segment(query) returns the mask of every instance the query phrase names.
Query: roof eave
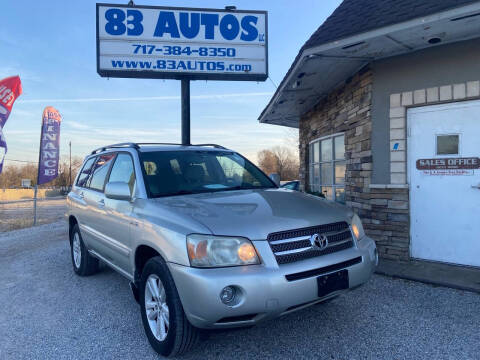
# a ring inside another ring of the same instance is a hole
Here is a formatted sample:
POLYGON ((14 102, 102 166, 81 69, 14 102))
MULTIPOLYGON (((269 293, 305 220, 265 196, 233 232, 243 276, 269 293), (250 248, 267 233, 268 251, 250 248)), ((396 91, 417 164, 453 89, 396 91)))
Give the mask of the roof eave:
MULTIPOLYGON (((405 33, 410 29, 421 26, 425 27, 429 25, 480 11, 480 2, 436 13, 426 16, 395 24, 376 29, 316 46, 307 48, 302 48, 294 62, 269 102, 258 118, 259 122, 275 124, 284 126, 297 127, 300 116, 281 118, 277 121, 266 120, 267 116, 270 114, 281 97, 285 94, 286 86, 291 84, 294 79, 300 71, 306 60, 315 56, 320 57, 327 53, 335 53, 336 50, 347 47, 352 44, 365 43, 369 43, 376 39, 388 38, 391 34, 405 33)), ((387 57, 401 55, 422 49, 433 45, 427 43, 422 47, 418 46, 413 48, 402 44, 398 44, 402 50, 383 56, 364 57, 360 56, 343 56, 342 60, 352 62, 352 70, 354 67, 357 71, 362 67, 372 61, 387 57)), ((454 41, 448 41, 441 43, 443 44, 465 40, 469 37, 463 37, 454 41)), ((345 73, 344 80, 355 73, 345 73)), ((478 32, 469 36, 472 37, 479 37, 478 32)))

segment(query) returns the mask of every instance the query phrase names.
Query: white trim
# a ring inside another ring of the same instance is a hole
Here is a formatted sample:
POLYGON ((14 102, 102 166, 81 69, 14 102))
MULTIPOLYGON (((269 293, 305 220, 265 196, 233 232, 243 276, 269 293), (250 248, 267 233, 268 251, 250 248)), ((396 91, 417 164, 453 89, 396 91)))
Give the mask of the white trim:
POLYGON ((358 34, 339 40, 320 45, 316 47, 309 48, 304 51, 305 56, 311 55, 315 53, 330 50, 339 47, 347 46, 353 43, 364 41, 377 37, 385 36, 391 33, 403 30, 420 25, 426 25, 433 22, 457 17, 472 12, 476 12, 480 10, 480 2, 475 3, 436 13, 395 24, 358 34))
POLYGON ((338 133, 337 133, 330 135, 323 136, 319 138, 317 138, 309 142, 309 146, 310 145, 315 142, 321 141, 321 140, 333 137, 342 136, 340 135, 345 135, 345 132, 340 132, 338 133))
MULTIPOLYGON (((429 101, 427 96, 426 102, 421 104, 414 104, 409 101, 404 101, 404 97, 409 98, 412 93, 419 90, 424 91, 424 89, 414 89, 416 90, 407 91, 400 93, 394 93, 390 94, 389 127, 390 130, 403 131, 404 139, 391 139, 391 133, 389 138, 390 164, 390 183, 395 176, 400 181, 393 183, 396 185, 407 185, 410 181, 409 174, 407 169, 408 157, 408 153, 409 123, 408 118, 410 114, 434 111, 445 110, 450 108, 452 103, 460 107, 476 102, 480 99, 480 92, 473 96, 469 96, 467 92, 461 98, 454 98, 453 93, 447 98, 443 100, 434 99, 429 101), (404 143, 405 149, 400 151, 405 151, 405 156, 403 160, 398 160, 392 161, 392 155, 397 150, 392 150, 391 145, 393 142, 404 143), (392 127, 392 122, 399 118, 405 118, 404 128, 392 127), (403 166, 404 171, 391 171, 394 163, 396 169, 403 166), (397 102, 398 100, 404 105, 398 106, 397 102)), ((477 81, 469 81, 459 84, 448 84, 428 89, 435 91, 440 95, 439 99, 441 98, 440 91, 441 88, 453 88, 454 85, 458 85, 465 84, 467 88, 469 83, 480 83, 477 81)), ((459 155, 449 155, 454 157, 461 155, 461 136, 459 142, 459 155)), ((433 156, 436 156, 436 148, 432 152, 433 156)))
MULTIPOLYGON (((404 30, 420 25, 425 25, 432 22, 457 17, 469 13, 480 11, 480 2, 470 4, 441 12, 399 23, 362 33, 307 49, 302 52, 300 57, 288 75, 284 80, 282 85, 275 94, 259 118, 259 122, 264 123, 263 119, 270 113, 272 106, 276 105, 278 98, 282 94, 285 87, 289 84, 291 79, 296 73, 298 69, 306 58, 317 53, 329 50, 358 42, 365 41, 373 38, 387 35, 393 32, 404 30)), ((416 48, 412 51, 420 50, 420 48, 416 48)))

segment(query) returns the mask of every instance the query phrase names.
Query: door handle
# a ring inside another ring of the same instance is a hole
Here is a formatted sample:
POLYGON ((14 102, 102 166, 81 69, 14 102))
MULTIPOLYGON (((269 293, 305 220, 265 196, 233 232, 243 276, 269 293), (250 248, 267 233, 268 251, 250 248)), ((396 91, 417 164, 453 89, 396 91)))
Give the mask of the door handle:
POLYGON ((476 185, 471 185, 472 188, 480 189, 480 184, 476 185))
POLYGON ((104 206, 105 204, 104 199, 102 199, 98 201, 98 205, 100 206, 104 206))
POLYGON ((84 194, 82 191, 79 195, 80 198, 83 199, 84 199, 84 194))

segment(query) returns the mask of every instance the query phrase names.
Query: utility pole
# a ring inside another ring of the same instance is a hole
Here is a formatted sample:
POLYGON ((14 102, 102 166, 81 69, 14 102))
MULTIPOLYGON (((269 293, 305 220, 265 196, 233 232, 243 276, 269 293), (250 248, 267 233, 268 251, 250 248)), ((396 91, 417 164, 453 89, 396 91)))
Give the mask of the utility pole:
POLYGON ((72 169, 71 152, 71 141, 69 141, 69 190, 71 189, 72 185, 72 169))

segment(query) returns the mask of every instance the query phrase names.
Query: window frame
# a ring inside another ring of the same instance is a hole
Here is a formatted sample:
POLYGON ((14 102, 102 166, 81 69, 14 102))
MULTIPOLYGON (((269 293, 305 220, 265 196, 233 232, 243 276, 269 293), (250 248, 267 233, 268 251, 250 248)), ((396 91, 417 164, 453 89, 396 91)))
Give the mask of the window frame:
POLYGON ((97 160, 98 155, 97 157, 96 155, 94 156, 88 157, 84 162, 82 167, 78 174, 75 182, 75 186, 81 188, 86 189, 88 188, 87 185, 89 183, 91 175, 91 171, 87 176, 87 178, 85 182, 85 186, 82 186, 78 184, 81 175, 86 165, 89 160, 93 159, 92 167, 93 166, 94 166, 97 160))
POLYGON ((337 200, 337 196, 336 191, 338 188, 343 189, 345 194, 346 182, 345 184, 346 176, 346 168, 345 172, 344 184, 336 184, 335 167, 336 163, 344 163, 346 167, 346 159, 345 154, 343 159, 336 159, 335 156, 336 151, 335 146, 335 139, 339 137, 343 136, 344 140, 344 155, 346 151, 345 140, 345 132, 340 132, 317 138, 309 142, 309 147, 308 151, 309 157, 308 163, 309 171, 309 188, 312 193, 314 191, 312 186, 318 187, 320 192, 324 194, 321 189, 324 187, 328 187, 332 189, 332 196, 331 200, 341 203, 346 203, 337 200), (322 152, 321 145, 322 141, 331 139, 331 160, 322 161, 322 152), (322 184, 322 164, 331 164, 331 184, 322 184), (319 177, 318 182, 313 182, 314 172, 314 167, 318 165, 319 171, 319 177), (314 155, 315 151, 314 148, 315 144, 318 144, 318 161, 314 162, 314 155))
POLYGON ((111 166, 107 174, 106 181, 104 185, 104 188, 110 181, 110 176, 114 166, 117 160, 119 154, 126 154, 131 157, 130 158, 132 162, 132 165, 135 178, 135 183, 132 192, 131 196, 133 197, 136 192, 138 181, 138 180, 135 168, 135 162, 133 157, 131 153, 127 151, 119 151, 115 153, 115 157, 111 166))

